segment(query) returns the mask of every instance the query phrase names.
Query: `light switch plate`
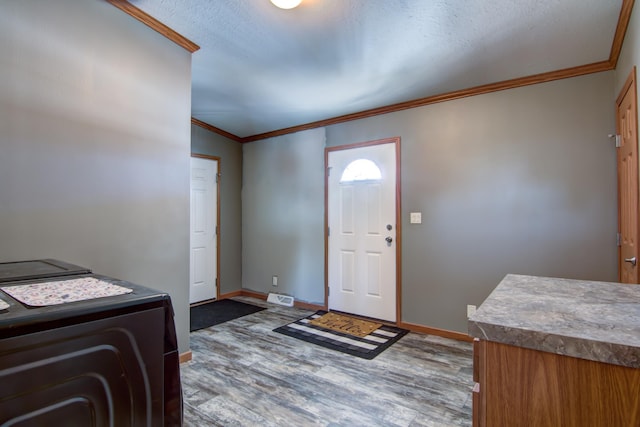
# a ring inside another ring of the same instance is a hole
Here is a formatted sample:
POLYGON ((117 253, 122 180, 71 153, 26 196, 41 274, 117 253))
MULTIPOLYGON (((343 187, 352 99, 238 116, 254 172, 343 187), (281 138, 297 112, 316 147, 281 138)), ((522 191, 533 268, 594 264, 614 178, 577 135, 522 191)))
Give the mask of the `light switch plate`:
POLYGON ((415 224, 421 224, 421 212, 411 212, 410 215, 410 223, 415 224))

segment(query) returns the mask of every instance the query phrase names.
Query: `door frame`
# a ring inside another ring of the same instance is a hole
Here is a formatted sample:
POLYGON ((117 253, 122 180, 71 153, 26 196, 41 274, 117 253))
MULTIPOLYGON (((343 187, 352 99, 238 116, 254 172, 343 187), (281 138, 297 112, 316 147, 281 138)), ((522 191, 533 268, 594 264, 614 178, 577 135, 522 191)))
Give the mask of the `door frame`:
POLYGON ((325 161, 324 165, 325 173, 325 198, 324 202, 325 206, 324 240, 325 254, 325 266, 324 270, 325 280, 325 288, 324 309, 328 311, 329 283, 328 277, 329 271, 328 261, 329 259, 329 244, 328 239, 329 217, 329 170, 328 161, 330 152, 378 145, 391 143, 395 145, 396 167, 396 186, 395 191, 396 195, 395 199, 396 229, 396 324, 400 323, 402 318, 401 313, 402 267, 401 263, 402 257, 402 227, 401 204, 401 167, 400 148, 401 138, 399 136, 376 140, 329 147, 325 147, 325 161))
MULTIPOLYGON (((638 135, 637 99, 636 66, 633 66, 616 100, 616 134, 621 136, 621 130, 619 129, 620 121, 618 110, 624 98, 629 91, 632 91, 632 98, 633 102, 636 106, 636 115, 633 119, 633 123, 636 129, 636 135, 638 135)), ((619 168, 620 164, 620 149, 616 149, 617 188, 617 200, 618 220, 617 231, 621 232, 621 215, 621 187, 620 172, 619 168)), ((618 281, 622 282, 622 244, 617 246, 618 261, 617 263, 618 275, 618 281)), ((640 190, 639 176, 635 176, 636 187, 640 190)), ((636 153, 640 155, 640 147, 638 147, 638 142, 636 139, 636 153)), ((634 236, 637 245, 639 243, 638 236, 634 236)), ((640 235, 640 223, 636 227, 640 235)), ((640 201, 640 194, 636 194, 636 198, 640 201)), ((640 214, 638 220, 640 221, 640 214)))
MULTIPOLYGON (((216 225, 215 223, 216 231, 216 256, 215 263, 216 261, 215 300, 220 300, 220 214, 221 210, 220 205, 220 186, 222 165, 221 164, 221 157, 202 154, 191 153, 191 158, 199 158, 209 160, 217 161, 216 186, 216 225)), ((199 305, 208 301, 203 301, 198 303, 194 303, 194 305, 199 305)))

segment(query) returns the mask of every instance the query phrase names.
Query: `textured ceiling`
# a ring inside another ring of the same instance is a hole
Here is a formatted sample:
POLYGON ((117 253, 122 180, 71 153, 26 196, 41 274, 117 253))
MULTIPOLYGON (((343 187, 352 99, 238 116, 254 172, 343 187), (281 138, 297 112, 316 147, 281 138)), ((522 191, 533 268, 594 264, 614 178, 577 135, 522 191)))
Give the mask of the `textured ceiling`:
POLYGON ((297 9, 280 10, 266 0, 129 0, 134 5, 199 45, 201 49, 193 54, 192 77, 192 117, 240 137, 244 137, 480 85, 608 60, 623 0, 304 0, 297 9))

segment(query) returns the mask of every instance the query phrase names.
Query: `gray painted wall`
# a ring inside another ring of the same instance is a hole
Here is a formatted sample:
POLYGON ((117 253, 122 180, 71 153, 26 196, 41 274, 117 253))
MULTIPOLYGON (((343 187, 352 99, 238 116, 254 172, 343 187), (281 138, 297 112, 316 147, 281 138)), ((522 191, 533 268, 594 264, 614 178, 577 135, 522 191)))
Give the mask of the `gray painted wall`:
MULTIPOLYGON (((466 304, 480 305, 505 274, 512 273, 611 281, 617 278, 615 235, 617 227, 615 149, 607 137, 614 127, 613 71, 452 101, 327 127, 326 146, 335 146, 395 136, 401 136, 402 200, 402 307, 403 321, 466 333, 466 304), (422 212, 422 225, 409 223, 409 212, 422 212)), ((321 145, 302 139, 303 133, 244 145, 243 228, 243 288, 264 292, 283 291, 311 303, 324 301, 322 233, 324 182, 321 145), (271 275, 281 275, 281 288, 271 288, 271 275)))
POLYGON ((155 288, 170 293, 174 304, 180 351, 188 351, 189 191, 191 55, 186 51, 104 1, 54 1, 0 1, 0 222, 0 261, 52 257, 89 267, 97 272, 155 288))
POLYGON ((617 225, 615 148, 606 136, 614 130, 613 71, 467 98, 327 127, 327 146, 333 146, 394 136, 401 136, 403 237, 402 246, 402 317, 403 321, 466 333, 466 304, 479 305, 507 273, 612 281, 617 279, 615 236, 617 225), (422 212, 422 225, 409 224, 409 212, 422 212))
POLYGON ((243 288, 263 293, 276 292, 295 296, 297 300, 324 304, 324 160, 325 130, 320 128, 243 145, 242 234, 243 245, 242 268, 243 288), (272 275, 279 276, 278 288, 272 286, 272 275))
POLYGON ((242 145, 236 142, 198 126, 192 124, 191 131, 192 144, 191 149, 194 154, 202 154, 220 157, 219 169, 221 174, 220 191, 220 293, 223 294, 241 290, 242 286, 242 204, 241 199, 242 177, 242 145))

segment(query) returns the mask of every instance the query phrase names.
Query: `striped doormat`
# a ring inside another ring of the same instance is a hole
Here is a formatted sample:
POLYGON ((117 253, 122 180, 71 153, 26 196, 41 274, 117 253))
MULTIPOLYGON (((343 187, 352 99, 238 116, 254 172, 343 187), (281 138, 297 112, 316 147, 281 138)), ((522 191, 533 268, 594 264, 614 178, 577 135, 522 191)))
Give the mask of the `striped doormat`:
MULTIPOLYGON (((275 329, 273 331, 334 350, 369 360, 374 358, 410 331, 388 325, 381 325, 367 335, 359 336, 320 326, 317 320, 328 313, 321 310, 312 315, 275 329)), ((358 320, 348 316, 343 317, 358 320)))

